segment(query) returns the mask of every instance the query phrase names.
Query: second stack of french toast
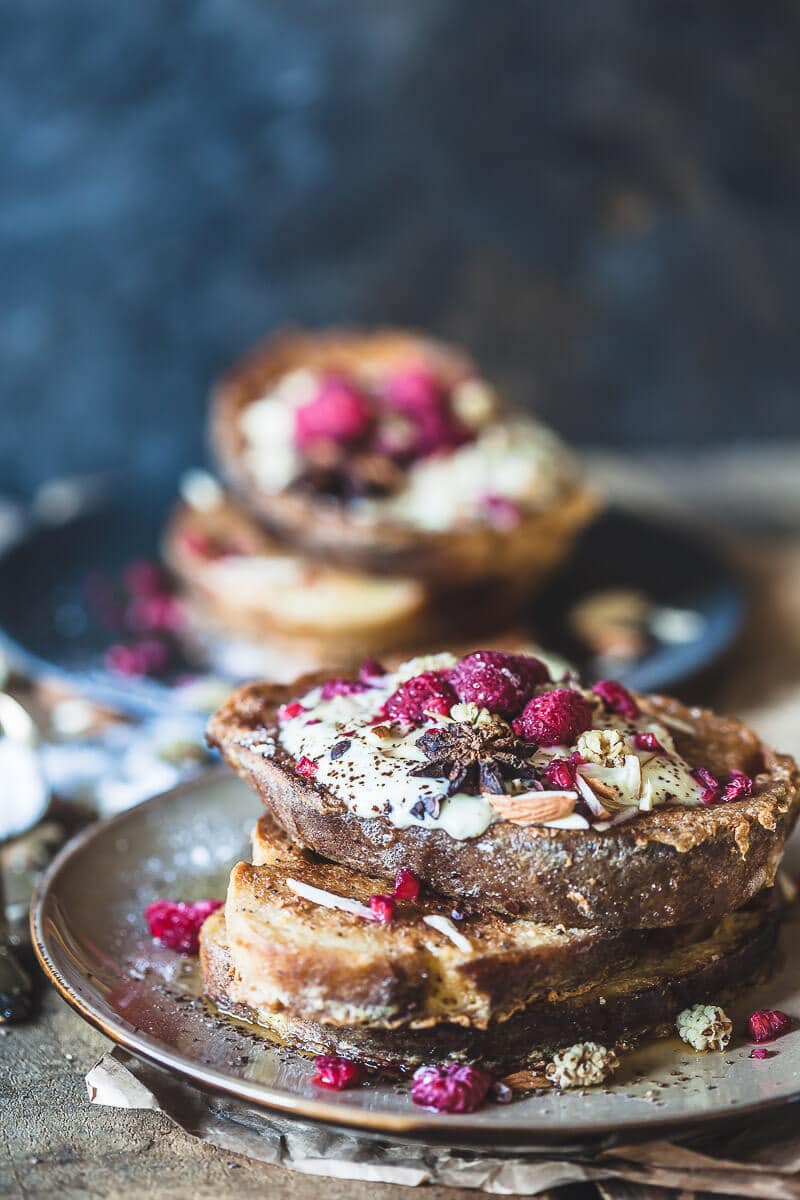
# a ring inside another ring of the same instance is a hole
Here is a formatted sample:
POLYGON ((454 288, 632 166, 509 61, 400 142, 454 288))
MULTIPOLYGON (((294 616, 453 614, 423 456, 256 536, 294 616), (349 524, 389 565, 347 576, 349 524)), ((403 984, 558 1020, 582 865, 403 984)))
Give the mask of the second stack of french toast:
POLYGON ((530 417, 509 412, 466 354, 420 335, 394 330, 369 332, 287 333, 273 338, 232 369, 213 390, 209 437, 219 477, 191 475, 164 537, 165 558, 183 586, 198 626, 257 643, 271 677, 290 679, 305 670, 487 636, 512 624, 596 511, 597 503, 572 456, 553 434, 530 417))
POLYGON ((252 862, 234 867, 225 906, 202 927, 201 954, 206 992, 224 1010, 254 1022, 285 1045, 389 1070, 464 1062, 507 1075, 546 1065, 551 1081, 564 1086, 602 1082, 616 1066, 620 1049, 649 1033, 676 1029, 696 1049, 722 1049, 731 1035, 722 1004, 764 966, 777 936, 780 908, 773 883, 800 801, 800 778, 793 760, 768 748, 741 722, 659 696, 635 695, 610 679, 586 687, 570 676, 555 681, 542 661, 528 655, 490 650, 420 656, 391 671, 370 660, 350 675, 315 674, 288 686, 253 684, 240 689, 210 721, 209 740, 260 796, 266 809, 254 833, 252 862))

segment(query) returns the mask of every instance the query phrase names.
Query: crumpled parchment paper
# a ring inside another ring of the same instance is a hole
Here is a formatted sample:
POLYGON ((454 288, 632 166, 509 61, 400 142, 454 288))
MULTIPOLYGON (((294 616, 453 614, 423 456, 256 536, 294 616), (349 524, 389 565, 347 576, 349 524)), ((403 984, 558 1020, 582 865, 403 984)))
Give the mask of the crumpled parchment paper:
POLYGON ((154 1066, 141 1062, 117 1047, 102 1058, 85 1077, 90 1101, 95 1104, 160 1111, 187 1133, 225 1151, 311 1175, 414 1186, 434 1184, 480 1190, 490 1194, 534 1196, 570 1183, 603 1181, 603 1195, 633 1195, 625 1185, 671 1189, 689 1197, 701 1193, 772 1200, 800 1200, 800 1128, 792 1105, 693 1139, 690 1129, 680 1140, 657 1140, 600 1151, 536 1157, 491 1155, 388 1141, 270 1116, 244 1103, 209 1096, 154 1066))

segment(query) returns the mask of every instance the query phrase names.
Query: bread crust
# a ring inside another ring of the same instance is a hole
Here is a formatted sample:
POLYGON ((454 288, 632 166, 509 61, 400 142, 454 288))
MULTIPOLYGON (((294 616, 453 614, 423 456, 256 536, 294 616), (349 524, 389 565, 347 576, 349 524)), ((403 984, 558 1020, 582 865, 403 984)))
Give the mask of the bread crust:
POLYGON ((679 1010, 699 1002, 719 1003, 734 985, 738 988, 761 968, 776 943, 778 924, 776 913, 768 908, 730 915, 710 937, 656 963, 652 957, 610 982, 603 982, 554 1000, 541 999, 483 1028, 444 1021, 425 1028, 331 1025, 290 1009, 271 1011, 253 1008, 241 999, 241 981, 229 954, 222 911, 214 914, 203 926, 200 939, 200 959, 205 993, 223 1012, 249 1022, 279 1043, 308 1054, 340 1054, 381 1070, 402 1070, 444 1059, 478 1062, 495 1071, 509 1072, 575 1042, 590 1039, 608 1046, 637 1039, 665 1027, 672 1028, 679 1010))
POLYGON ((721 918, 773 883, 786 840, 795 823, 800 799, 800 776, 794 760, 767 747, 741 722, 664 697, 647 698, 655 716, 664 714, 694 725, 695 736, 676 734, 676 744, 689 762, 723 774, 736 767, 755 777, 756 787, 750 798, 704 808, 662 807, 608 830, 570 831, 495 822, 478 838, 457 841, 442 830, 394 827, 385 816, 369 819, 354 816, 336 796, 295 773, 293 760, 274 740, 274 753, 264 754, 264 741, 277 738, 277 708, 322 681, 323 676, 309 676, 288 687, 259 683, 240 688, 209 721, 208 740, 261 797, 271 814, 297 843, 368 874, 389 878, 406 867, 432 888, 468 907, 527 915, 543 923, 615 929, 674 925, 721 918))
POLYGON ((422 530, 397 521, 383 520, 368 524, 353 520, 346 506, 298 490, 268 493, 260 488, 246 465, 239 419, 242 410, 287 371, 302 367, 346 373, 368 360, 399 365, 423 354, 435 361, 444 378, 457 382, 475 371, 471 359, 443 344, 402 330, 386 329, 370 332, 335 330, 314 334, 288 330, 265 342, 233 367, 212 390, 209 425, 210 446, 226 481, 243 502, 272 532, 311 556, 345 564, 379 575, 396 574, 454 584, 489 578, 527 577, 529 595, 568 554, 576 535, 598 511, 598 498, 584 485, 567 486, 560 503, 540 512, 524 514, 510 532, 477 523, 443 532, 422 530))

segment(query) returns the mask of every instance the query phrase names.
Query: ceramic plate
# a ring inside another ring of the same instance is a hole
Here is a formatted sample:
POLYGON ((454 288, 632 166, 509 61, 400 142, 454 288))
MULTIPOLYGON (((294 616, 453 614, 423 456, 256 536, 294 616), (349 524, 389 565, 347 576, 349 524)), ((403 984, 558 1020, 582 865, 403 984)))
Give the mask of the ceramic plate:
MULTIPOLYGON (((198 996, 197 965, 153 944, 141 914, 153 898, 223 897, 231 864, 247 854, 248 833, 258 814, 258 802, 241 782, 220 771, 160 796, 105 823, 94 825, 65 848, 44 876, 32 908, 32 931, 39 959, 53 983, 82 1016, 132 1053, 172 1070, 204 1088, 275 1112, 388 1136, 467 1146, 486 1143, 501 1148, 607 1143, 660 1134, 671 1128, 708 1122, 800 1098, 800 1028, 776 1042, 774 1057, 753 1061, 741 1032, 753 1008, 776 1007, 800 1016, 800 958, 787 954, 768 983, 745 989, 731 1012, 740 1034, 725 1053, 698 1055, 676 1039, 663 1040, 625 1057, 612 1086, 583 1093, 550 1093, 463 1116, 434 1115, 413 1106, 403 1086, 375 1081, 363 1088, 339 1093, 322 1092, 311 1084, 312 1063, 213 1015, 198 996)), ((790 917, 783 936, 784 951, 796 935, 798 918, 790 917)))

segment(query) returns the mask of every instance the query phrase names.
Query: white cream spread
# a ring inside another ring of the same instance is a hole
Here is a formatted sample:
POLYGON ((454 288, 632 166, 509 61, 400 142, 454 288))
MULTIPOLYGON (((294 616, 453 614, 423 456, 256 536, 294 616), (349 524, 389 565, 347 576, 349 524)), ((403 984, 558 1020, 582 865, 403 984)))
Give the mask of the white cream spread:
MULTIPOLYGON (((307 758, 316 763, 315 781, 343 801, 351 812, 362 818, 384 816, 399 829, 414 826, 443 830, 457 840, 478 837, 499 817, 491 805, 491 796, 459 793, 448 797, 448 779, 414 776, 408 772, 427 759, 416 743, 425 731, 445 725, 448 718, 436 717, 412 728, 380 721, 383 704, 403 681, 429 667, 427 658, 400 665, 397 671, 380 678, 367 690, 323 700, 320 686, 297 698, 304 709, 293 717, 283 717, 278 735, 281 746, 296 760, 307 758)), ((671 734, 663 723, 643 714, 633 722, 607 712, 589 690, 581 693, 595 702, 596 728, 619 731, 625 745, 621 763, 611 767, 588 761, 579 766, 578 791, 591 798, 589 821, 579 815, 541 823, 564 829, 603 828, 661 804, 698 805, 704 788, 694 779, 690 765, 678 755, 671 734), (654 733, 664 752, 655 752, 635 747, 636 732, 654 733)), ((542 779, 549 760, 568 758, 576 746, 556 746, 536 750, 529 759, 542 779)), ((507 800, 530 798, 530 782, 509 779, 507 800)), ((439 666, 452 665, 443 659, 439 666)))
MULTIPOLYGON (((485 401, 482 413, 477 401, 491 392, 482 380, 467 380, 454 390, 453 405, 458 415, 474 414, 475 439, 464 446, 413 462, 405 472, 403 488, 382 498, 351 500, 349 506, 352 516, 368 524, 386 519, 429 530, 445 530, 466 522, 492 521, 492 510, 486 506, 487 498, 509 501, 524 510, 544 510, 556 503, 567 485, 577 477, 576 461, 554 433, 530 418, 496 419, 494 402, 485 401)), ((318 377, 303 368, 286 374, 264 395, 244 408, 238 422, 245 443, 244 460, 256 481, 266 492, 277 492, 289 486, 303 471, 303 457, 294 444, 295 411, 313 398, 318 377)))

